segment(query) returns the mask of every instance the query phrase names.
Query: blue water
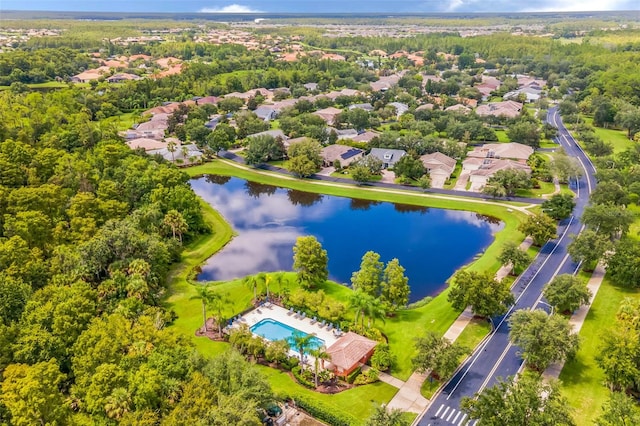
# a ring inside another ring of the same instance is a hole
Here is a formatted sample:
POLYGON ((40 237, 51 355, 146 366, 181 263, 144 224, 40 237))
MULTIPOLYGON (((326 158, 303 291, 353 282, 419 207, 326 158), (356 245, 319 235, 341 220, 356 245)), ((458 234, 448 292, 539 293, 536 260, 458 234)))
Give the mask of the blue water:
MULTIPOLYGON (((293 335, 296 332, 303 336, 307 336, 308 334, 273 319, 268 318, 260 321, 250 328, 251 332, 271 341, 286 340, 294 350, 296 349, 289 340, 293 335)), ((310 340, 309 349, 316 349, 325 345, 325 341, 314 336, 310 340)))
POLYGON ((314 235, 328 252, 330 279, 343 283, 350 283, 352 273, 358 270, 364 253, 371 250, 380 254, 383 262, 398 258, 409 280, 412 302, 438 293, 446 286, 445 282, 457 269, 471 261, 492 242, 494 233, 503 227, 500 222, 471 212, 436 209, 315 194, 258 184, 235 178, 210 176, 191 180, 193 190, 223 215, 231 224, 238 235, 222 250, 207 261, 198 277, 201 281, 228 280, 263 271, 292 270, 292 248, 297 237, 303 235, 314 235))

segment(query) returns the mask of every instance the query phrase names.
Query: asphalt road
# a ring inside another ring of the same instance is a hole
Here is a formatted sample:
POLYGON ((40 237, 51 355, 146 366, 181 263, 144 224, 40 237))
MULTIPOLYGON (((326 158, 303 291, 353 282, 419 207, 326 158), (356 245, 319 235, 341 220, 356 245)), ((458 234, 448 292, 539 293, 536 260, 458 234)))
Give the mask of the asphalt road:
POLYGON ((422 426, 451 425, 474 425, 476 420, 467 418, 465 413, 460 410, 460 402, 463 397, 472 397, 485 388, 494 385, 498 378, 505 378, 515 375, 522 366, 523 361, 519 354, 519 348, 510 344, 508 335, 509 331, 507 320, 515 310, 537 308, 548 310, 548 306, 541 295, 544 286, 557 274, 574 273, 578 267, 567 254, 567 246, 571 242, 570 235, 581 233, 582 227, 579 219, 589 200, 589 194, 595 186, 595 169, 585 154, 578 146, 563 124, 556 108, 549 109, 547 120, 558 128, 556 142, 560 143, 568 155, 577 159, 584 169, 584 176, 572 182, 572 188, 576 193, 576 207, 571 218, 564 221, 559 226, 557 238, 548 242, 530 266, 515 283, 512 290, 517 300, 505 316, 491 319, 495 329, 461 367, 415 422, 422 426))

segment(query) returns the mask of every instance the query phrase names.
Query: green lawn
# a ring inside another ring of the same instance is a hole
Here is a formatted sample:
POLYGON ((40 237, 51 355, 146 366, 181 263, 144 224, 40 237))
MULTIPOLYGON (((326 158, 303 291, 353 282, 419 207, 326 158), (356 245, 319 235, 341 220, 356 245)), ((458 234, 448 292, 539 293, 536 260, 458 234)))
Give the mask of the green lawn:
POLYGON ((498 129, 496 129, 494 130, 498 138, 498 142, 505 143, 511 142, 510 138, 507 136, 506 131, 507 130, 498 129))
MULTIPOLYGON (((614 153, 623 152, 628 148, 633 146, 633 141, 629 140, 626 135, 626 131, 622 130, 599 128, 601 127, 595 127, 595 131, 596 135, 600 137, 603 141, 612 143, 614 151, 614 153)), ((585 116, 580 117, 588 124, 593 125, 593 118, 585 116)))
MULTIPOLYGON (((343 170, 338 172, 338 171, 331 173, 331 177, 335 177, 349 179, 353 179, 352 175, 350 174, 349 169, 345 169, 343 170)), ((383 177, 380 175, 372 175, 371 177, 371 181, 374 182, 380 181, 383 177)))
POLYGON ((581 345, 575 360, 566 363, 561 373, 562 391, 574 410, 574 418, 578 426, 592 425, 601 412, 601 407, 608 399, 609 391, 603 383, 605 374, 596 365, 595 357, 599 352, 601 337, 609 329, 614 326, 614 319, 622 300, 626 297, 640 298, 640 291, 621 288, 615 286, 605 277, 597 295, 580 332, 581 345))
POLYGON ((318 393, 305 388, 295 382, 287 373, 267 367, 261 367, 261 369, 268 378, 273 389, 277 394, 290 396, 295 398, 296 395, 302 395, 310 399, 318 401, 324 405, 332 408, 332 409, 359 420, 361 425, 372 414, 375 407, 383 403, 388 403, 397 392, 397 388, 382 382, 361 386, 332 395, 318 393))
POLYGON ((627 206, 628 210, 632 211, 635 215, 635 221, 631 224, 628 235, 632 238, 636 239, 640 239, 640 207, 636 204, 631 204, 627 206))

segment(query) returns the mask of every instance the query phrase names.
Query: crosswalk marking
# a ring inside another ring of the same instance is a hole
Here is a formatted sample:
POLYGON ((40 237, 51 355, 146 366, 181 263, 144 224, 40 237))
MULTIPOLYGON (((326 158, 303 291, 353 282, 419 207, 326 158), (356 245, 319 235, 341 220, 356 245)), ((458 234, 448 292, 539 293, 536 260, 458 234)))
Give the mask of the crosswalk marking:
POLYGON ((450 421, 451 418, 456 412, 455 408, 454 410, 453 408, 449 415, 446 419, 447 422, 450 421))
POLYGON ((462 413, 463 412, 459 411, 456 416, 455 416, 451 422, 455 424, 458 418, 462 413))
POLYGON ((435 415, 437 418, 444 407, 444 404, 441 404, 441 405, 437 411, 435 415))
POLYGON ((442 417, 440 418, 443 418, 443 420, 451 408, 450 407, 446 407, 445 411, 442 413, 442 417))
POLYGON ((467 416, 467 414, 463 414, 462 419, 461 417, 459 424, 458 422, 458 426, 462 426, 464 423, 467 416))

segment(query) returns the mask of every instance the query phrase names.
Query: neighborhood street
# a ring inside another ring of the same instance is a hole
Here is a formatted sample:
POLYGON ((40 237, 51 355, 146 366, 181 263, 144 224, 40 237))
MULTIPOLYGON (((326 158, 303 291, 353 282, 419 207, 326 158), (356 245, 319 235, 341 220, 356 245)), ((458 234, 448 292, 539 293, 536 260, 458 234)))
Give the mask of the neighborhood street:
POLYGON ((583 227, 579 220, 585 207, 589 201, 589 195, 596 184, 594 167, 563 124, 555 106, 548 111, 547 121, 558 128, 557 142, 561 145, 569 156, 577 159, 584 170, 584 175, 572 183, 572 188, 576 193, 576 207, 571 218, 562 221, 558 229, 558 237, 545 245, 527 270, 523 272, 514 285, 513 290, 516 301, 506 315, 492 319, 494 330, 490 335, 474 352, 414 423, 423 426, 475 424, 475 419, 468 419, 460 409, 460 402, 463 397, 471 397, 485 388, 493 386, 499 378, 505 378, 515 375, 522 366, 523 361, 519 354, 519 348, 510 344, 509 335, 508 318, 515 310, 536 308, 548 310, 548 306, 542 299, 541 293, 545 285, 557 274, 574 273, 578 267, 569 257, 567 250, 572 235, 580 233, 583 227))

